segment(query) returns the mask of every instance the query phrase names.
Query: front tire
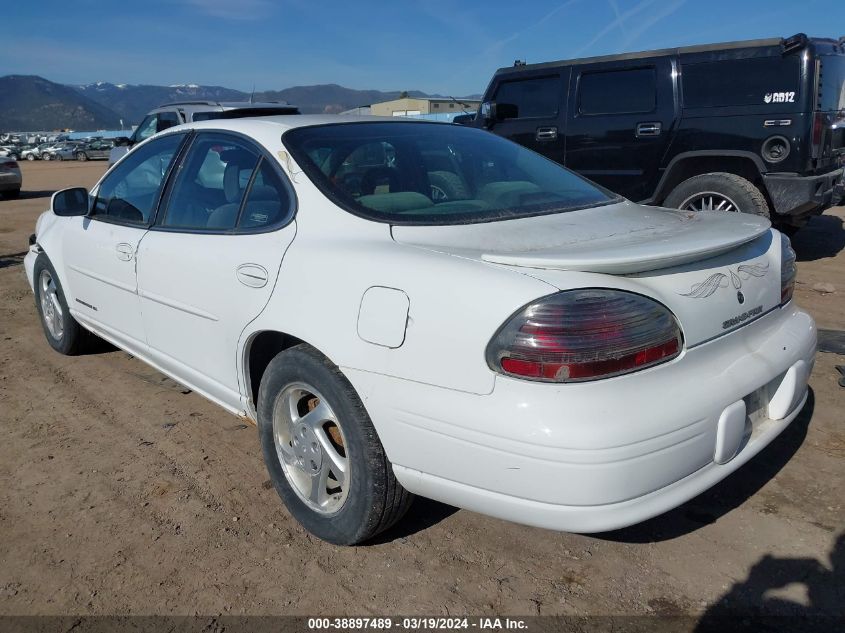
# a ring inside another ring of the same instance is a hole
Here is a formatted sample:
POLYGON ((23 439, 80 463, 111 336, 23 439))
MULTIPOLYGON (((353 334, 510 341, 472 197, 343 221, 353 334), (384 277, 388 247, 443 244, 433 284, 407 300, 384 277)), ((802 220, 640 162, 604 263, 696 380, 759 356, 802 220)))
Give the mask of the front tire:
POLYGON ((88 156, 85 152, 81 152, 77 154, 77 160, 83 162, 88 160, 88 156))
POLYGON ((729 173, 715 172, 695 176, 680 183, 665 199, 663 206, 691 211, 713 211, 740 212, 770 218, 769 206, 763 193, 752 183, 743 177, 729 173))
POLYGON ((26 156, 27 160, 32 161, 34 161, 36 158, 34 154, 31 153, 26 156))
POLYGON ((336 366, 309 345, 301 344, 280 353, 271 361, 261 380, 257 406, 259 434, 265 463, 275 489, 294 518, 311 533, 321 539, 335 544, 350 545, 365 541, 393 525, 405 514, 413 498, 397 481, 372 422, 354 388, 336 366))
POLYGON ((81 353, 86 343, 92 335, 80 325, 70 314, 62 287, 54 268, 45 253, 41 253, 36 260, 34 268, 35 292, 35 300, 37 309, 47 341, 54 350, 64 355, 76 355, 81 353))

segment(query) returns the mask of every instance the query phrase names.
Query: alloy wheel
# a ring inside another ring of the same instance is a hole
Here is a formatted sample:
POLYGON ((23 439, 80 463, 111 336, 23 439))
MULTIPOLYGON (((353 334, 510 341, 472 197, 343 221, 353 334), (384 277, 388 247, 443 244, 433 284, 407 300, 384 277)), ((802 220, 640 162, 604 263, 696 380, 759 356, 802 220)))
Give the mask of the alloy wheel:
POLYGON ((715 192, 703 192, 697 193, 683 201, 678 208, 696 212, 703 211, 740 212, 740 210, 737 204, 728 197, 723 194, 715 192))
POLYGON ((49 271, 45 269, 41 273, 39 277, 39 295, 42 312, 42 317, 47 328, 51 335, 56 341, 60 341, 64 334, 63 311, 59 299, 57 286, 49 271))
POLYGON ((277 456, 287 480, 299 498, 312 510, 323 515, 334 514, 341 509, 347 498, 350 486, 350 462, 346 449, 347 445, 341 425, 329 402, 313 387, 304 383, 294 383, 287 386, 277 397, 273 413, 273 433, 277 456))

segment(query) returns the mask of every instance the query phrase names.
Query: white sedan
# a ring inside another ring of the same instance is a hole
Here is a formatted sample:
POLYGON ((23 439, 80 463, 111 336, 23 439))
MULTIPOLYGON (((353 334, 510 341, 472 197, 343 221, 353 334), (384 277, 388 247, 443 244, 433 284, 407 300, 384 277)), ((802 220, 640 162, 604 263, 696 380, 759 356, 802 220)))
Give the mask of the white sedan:
POLYGON ((39 218, 25 266, 48 343, 61 354, 79 353, 93 332, 234 413, 257 421, 264 458, 275 488, 293 516, 322 540, 347 544, 362 542, 400 520, 415 494, 521 523, 575 532, 598 532, 635 524, 677 506, 718 482, 757 454, 794 419, 804 404, 817 341, 814 321, 792 301, 796 259, 788 240, 761 218, 744 214, 687 212, 636 205, 509 141, 476 129, 438 123, 329 116, 205 121, 169 129, 140 144, 108 171, 90 192, 77 187, 54 194, 51 209, 39 218))

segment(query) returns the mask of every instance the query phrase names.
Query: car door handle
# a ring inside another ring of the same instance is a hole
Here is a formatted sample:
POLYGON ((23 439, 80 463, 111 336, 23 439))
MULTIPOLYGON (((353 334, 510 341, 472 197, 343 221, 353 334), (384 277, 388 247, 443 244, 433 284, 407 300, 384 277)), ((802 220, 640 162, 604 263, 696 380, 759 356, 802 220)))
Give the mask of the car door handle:
POLYGON ((659 136, 662 130, 662 122, 643 122, 636 125, 636 137, 659 136))
POLYGON ((558 137, 558 131, 557 127, 551 126, 547 127, 539 127, 536 129, 535 140, 540 141, 547 141, 556 140, 558 137))
POLYGON ((134 249, 132 245, 128 243, 120 243, 115 246, 118 259, 125 261, 131 261, 133 257, 134 253, 134 249))
POLYGON ((247 263, 239 266, 236 271, 236 276, 241 283, 252 288, 260 288, 265 286, 268 281, 268 274, 266 269, 260 265, 247 263))

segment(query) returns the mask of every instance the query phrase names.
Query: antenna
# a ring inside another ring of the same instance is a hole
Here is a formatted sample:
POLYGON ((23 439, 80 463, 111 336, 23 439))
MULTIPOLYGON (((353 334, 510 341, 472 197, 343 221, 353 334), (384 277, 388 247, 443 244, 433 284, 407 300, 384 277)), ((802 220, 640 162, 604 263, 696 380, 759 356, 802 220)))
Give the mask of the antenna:
POLYGON ((452 101, 456 103, 462 110, 464 114, 469 114, 470 112, 468 108, 467 104, 464 103, 457 100, 457 99, 450 95, 450 96, 447 97, 452 101))

